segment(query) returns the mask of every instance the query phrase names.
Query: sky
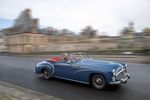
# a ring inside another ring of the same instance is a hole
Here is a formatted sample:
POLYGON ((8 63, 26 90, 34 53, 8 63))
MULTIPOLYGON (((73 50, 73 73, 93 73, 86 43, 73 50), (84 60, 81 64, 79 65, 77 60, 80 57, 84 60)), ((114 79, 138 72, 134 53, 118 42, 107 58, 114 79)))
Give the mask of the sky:
POLYGON ((64 28, 69 29, 77 33, 86 26, 91 26, 95 29, 99 31, 99 34, 104 33, 107 35, 115 36, 120 34, 119 33, 123 27, 127 26, 129 21, 133 21, 134 22, 136 31, 142 31, 143 28, 150 27, 150 0, 0 0, 0 29, 4 28, 9 27, 13 24, 14 19, 18 18, 19 13, 25 9, 28 8, 32 9, 32 13, 34 18, 39 18, 40 22, 40 27, 42 28, 46 27, 51 26, 58 29, 62 29, 64 28))

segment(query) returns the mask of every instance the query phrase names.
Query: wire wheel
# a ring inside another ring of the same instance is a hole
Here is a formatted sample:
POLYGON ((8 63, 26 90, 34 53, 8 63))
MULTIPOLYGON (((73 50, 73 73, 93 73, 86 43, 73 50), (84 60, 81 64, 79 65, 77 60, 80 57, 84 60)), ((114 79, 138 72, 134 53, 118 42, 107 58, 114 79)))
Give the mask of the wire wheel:
POLYGON ((45 68, 42 72, 42 77, 45 79, 50 79, 51 73, 46 69, 45 68))
POLYGON ((94 75, 91 80, 91 84, 94 88, 99 89, 104 89, 106 85, 106 81, 104 77, 105 76, 99 75, 94 75))

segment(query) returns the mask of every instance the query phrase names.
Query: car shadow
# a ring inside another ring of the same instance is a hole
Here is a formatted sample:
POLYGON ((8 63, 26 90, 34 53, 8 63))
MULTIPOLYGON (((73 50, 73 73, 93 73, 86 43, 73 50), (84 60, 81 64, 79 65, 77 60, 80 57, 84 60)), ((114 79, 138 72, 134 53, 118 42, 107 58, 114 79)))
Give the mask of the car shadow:
POLYGON ((90 85, 77 82, 65 80, 64 79, 54 78, 48 79, 50 80, 43 79, 40 77, 36 78, 41 82, 45 84, 48 84, 46 83, 51 84, 56 84, 54 85, 58 84, 58 86, 62 86, 65 85, 66 86, 67 85, 73 87, 77 89, 77 88, 81 89, 80 88, 87 90, 89 89, 92 90, 98 91, 109 92, 107 91, 111 92, 118 91, 122 90, 121 85, 108 85, 107 88, 100 90, 95 89, 90 85))

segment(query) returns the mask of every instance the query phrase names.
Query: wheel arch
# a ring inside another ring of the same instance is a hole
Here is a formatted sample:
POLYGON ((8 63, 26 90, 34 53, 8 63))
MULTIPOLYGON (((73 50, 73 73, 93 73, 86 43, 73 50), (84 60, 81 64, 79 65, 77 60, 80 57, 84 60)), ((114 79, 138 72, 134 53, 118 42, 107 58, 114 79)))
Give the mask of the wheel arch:
POLYGON ((50 73, 51 71, 53 75, 55 71, 55 70, 54 66, 51 64, 50 64, 45 63, 40 65, 41 67, 40 73, 42 73, 44 69, 46 69, 50 71, 50 73))
POLYGON ((90 74, 89 77, 89 82, 91 85, 91 80, 94 75, 100 75, 104 77, 106 81, 107 85, 108 84, 108 80, 106 75, 103 73, 94 72, 90 74))
POLYGON ((44 73, 43 72, 45 69, 48 70, 50 69, 46 68, 42 67, 44 68, 42 68, 40 73, 44 73))

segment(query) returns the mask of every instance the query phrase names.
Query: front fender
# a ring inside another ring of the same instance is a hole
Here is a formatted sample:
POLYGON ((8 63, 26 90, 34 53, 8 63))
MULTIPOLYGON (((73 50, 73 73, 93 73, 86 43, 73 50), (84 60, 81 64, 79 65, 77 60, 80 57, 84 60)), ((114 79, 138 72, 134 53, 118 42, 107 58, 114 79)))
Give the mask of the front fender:
POLYGON ((96 71, 94 71, 90 73, 89 78, 91 78, 91 76, 95 74, 99 74, 105 77, 107 83, 109 83, 112 78, 110 74, 109 73, 109 72, 96 71))
POLYGON ((106 79, 107 83, 108 82, 111 80, 111 76, 106 72, 99 71, 86 69, 82 69, 84 70, 79 70, 74 72, 73 75, 75 80, 84 81, 85 82, 89 82, 90 80, 91 75, 95 74, 99 74, 103 75, 106 79), (82 76, 82 77, 81 78, 81 76, 82 76))

